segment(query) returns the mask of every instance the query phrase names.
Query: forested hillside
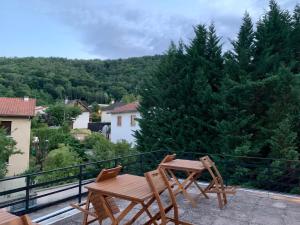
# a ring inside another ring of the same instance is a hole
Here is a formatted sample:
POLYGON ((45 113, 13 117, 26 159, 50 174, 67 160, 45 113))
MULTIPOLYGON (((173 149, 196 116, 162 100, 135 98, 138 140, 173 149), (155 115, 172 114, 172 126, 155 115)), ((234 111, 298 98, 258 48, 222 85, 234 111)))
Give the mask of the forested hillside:
POLYGON ((140 85, 149 75, 153 69, 155 69, 161 57, 159 56, 144 57, 114 60, 71 60, 60 58, 0 58, 0 96, 17 97, 30 96, 38 99, 38 104, 43 104, 52 103, 56 100, 67 98, 72 99, 76 98, 85 100, 89 102, 107 103, 112 99, 118 100, 127 94, 136 94, 140 85))

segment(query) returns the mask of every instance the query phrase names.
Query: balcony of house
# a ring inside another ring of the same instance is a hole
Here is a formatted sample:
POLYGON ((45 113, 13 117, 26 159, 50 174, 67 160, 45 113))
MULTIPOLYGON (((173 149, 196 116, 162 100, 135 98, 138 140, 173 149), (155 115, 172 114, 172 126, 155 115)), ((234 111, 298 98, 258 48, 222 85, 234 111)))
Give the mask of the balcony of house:
MULTIPOLYGON (((199 190, 200 186, 204 191, 211 179, 210 171, 204 170, 197 178, 197 184, 193 183, 186 189, 194 204, 182 193, 176 194, 176 201, 179 207, 179 218, 192 224, 199 225, 228 225, 242 225, 246 224, 261 225, 293 225, 300 224, 300 198, 299 194, 300 184, 300 161, 252 157, 212 154, 208 155, 216 165, 222 176, 226 187, 233 186, 236 190, 234 194, 227 193, 227 203, 221 210, 216 193, 207 193, 207 198, 199 190)), ((59 168, 55 170, 14 177, 8 177, 0 180, 0 185, 7 187, 0 192, 0 208, 4 208, 11 213, 17 215, 29 214, 33 221, 42 224, 55 224, 59 225, 76 224, 83 224, 83 214, 69 205, 76 202, 80 207, 86 201, 88 192, 86 187, 94 182, 96 177, 103 168, 110 168, 122 165, 121 174, 130 174, 144 177, 145 172, 156 169, 166 154, 171 154, 166 151, 157 151, 144 153, 98 162, 93 162, 65 168, 59 168)), ((177 159, 198 161, 206 153, 189 152, 175 155, 177 159)), ((123 219, 121 224, 125 224, 142 209, 141 205, 135 205, 123 219)), ((119 210, 118 216, 127 208, 129 202, 115 197, 115 202, 119 210)), ((133 224, 145 224, 150 216, 144 211, 133 224)), ((176 176, 181 183, 189 176, 182 171, 176 171, 176 176)), ((159 211, 158 203, 154 202, 149 208, 153 214, 159 211)), ((168 194, 164 192, 161 197, 164 204, 169 201, 168 194)), ((112 224, 109 218, 104 220, 102 224, 112 224)))

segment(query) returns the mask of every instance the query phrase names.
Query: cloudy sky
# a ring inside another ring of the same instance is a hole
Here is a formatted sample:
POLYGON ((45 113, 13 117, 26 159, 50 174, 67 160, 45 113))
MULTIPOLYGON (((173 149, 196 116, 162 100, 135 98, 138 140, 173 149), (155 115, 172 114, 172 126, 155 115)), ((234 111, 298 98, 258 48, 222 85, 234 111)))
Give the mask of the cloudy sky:
MULTIPOLYGON (((99 58, 103 59, 112 58, 124 58, 138 56, 160 54, 166 50, 171 40, 177 42, 180 38, 187 43, 193 36, 193 26, 199 23, 207 23, 214 22, 218 33, 222 38, 225 48, 229 47, 228 40, 234 38, 240 25, 243 14, 247 9, 255 22, 268 8, 268 0, 25 0, 0 0, 0 25, 1 29, 0 42, 0 56, 14 57, 35 56, 54 56, 70 58, 99 58)), ((281 7, 291 11, 299 0, 277 0, 281 7)))

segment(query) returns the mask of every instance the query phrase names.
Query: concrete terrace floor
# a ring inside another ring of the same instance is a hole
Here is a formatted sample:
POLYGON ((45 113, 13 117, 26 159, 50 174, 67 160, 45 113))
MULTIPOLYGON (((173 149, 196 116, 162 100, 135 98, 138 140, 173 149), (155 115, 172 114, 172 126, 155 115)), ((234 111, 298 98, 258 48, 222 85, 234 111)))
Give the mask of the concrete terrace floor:
MULTIPOLYGON (((190 203, 185 200, 182 195, 177 195, 177 200, 180 207, 180 218, 195 225, 300 225, 300 198, 287 198, 282 195, 272 194, 265 192, 254 191, 242 189, 238 189, 236 195, 228 195, 228 205, 221 211, 218 207, 218 203, 215 195, 210 195, 210 199, 206 199, 202 196, 197 194, 196 189, 189 189, 189 191, 197 201, 197 207, 193 208, 190 203)), ((52 219, 52 221, 46 221, 40 224, 69 225, 78 225, 82 224, 82 214, 73 212, 71 215, 52 219)), ((144 214, 134 223, 138 225, 142 223, 149 218, 144 214)), ((122 201, 117 201, 117 203, 122 210, 127 206, 128 202, 122 201)), ((111 224, 110 220, 105 220, 102 225, 107 225, 111 224)), ((156 203, 152 208, 152 212, 157 212, 156 203)), ((140 207, 135 207, 132 212, 137 212, 140 207)), ((125 220, 131 218, 131 216, 127 216, 121 224, 127 221, 125 220)), ((99 224, 96 222, 92 224, 99 224)), ((60 208, 56 208, 57 211, 60 208)), ((33 214, 32 216, 38 216, 33 214)))

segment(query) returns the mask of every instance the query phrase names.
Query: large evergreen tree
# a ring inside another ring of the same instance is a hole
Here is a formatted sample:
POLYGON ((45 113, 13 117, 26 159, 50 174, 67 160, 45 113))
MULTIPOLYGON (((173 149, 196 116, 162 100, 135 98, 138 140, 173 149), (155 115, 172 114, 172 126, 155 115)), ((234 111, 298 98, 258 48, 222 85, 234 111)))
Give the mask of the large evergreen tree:
POLYGON ((196 151, 201 149, 202 151, 213 152, 217 151, 216 146, 216 121, 218 117, 219 92, 221 87, 223 68, 223 59, 221 53, 220 39, 216 34, 214 24, 207 29, 204 25, 200 25, 195 28, 195 37, 188 46, 184 50, 181 43, 178 48, 172 45, 158 70, 141 94, 142 98, 140 109, 142 116, 140 122, 141 130, 136 133, 138 146, 142 150, 157 149, 162 148, 171 150, 176 152, 183 151, 196 151))
POLYGON ((289 41, 291 30, 291 17, 288 11, 280 9, 279 5, 273 0, 271 0, 269 4, 270 9, 262 18, 257 24, 257 30, 255 33, 255 53, 254 58, 255 66, 254 79, 260 79, 266 77, 267 73, 276 72, 281 65, 289 66, 291 59, 291 52, 289 46, 289 41))

